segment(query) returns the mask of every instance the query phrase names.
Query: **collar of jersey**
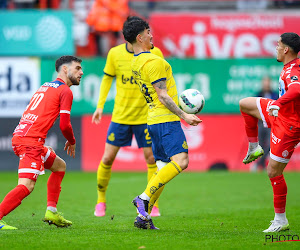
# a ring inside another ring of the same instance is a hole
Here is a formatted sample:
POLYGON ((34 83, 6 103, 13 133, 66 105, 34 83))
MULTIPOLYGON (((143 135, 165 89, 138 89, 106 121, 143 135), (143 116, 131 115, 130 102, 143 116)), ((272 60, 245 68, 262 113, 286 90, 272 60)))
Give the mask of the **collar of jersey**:
POLYGON ((130 51, 129 52, 127 45, 129 44, 125 43, 126 51, 131 54, 135 53, 130 51))
POLYGON ((58 83, 60 85, 65 84, 65 83, 62 79, 58 78, 53 81, 50 82, 58 83))
POLYGON ((288 66, 296 61, 297 61, 298 58, 296 58, 294 59, 286 64, 285 63, 284 67, 288 66))
POLYGON ((144 51, 146 52, 141 52, 138 54, 134 54, 134 56, 137 56, 143 53, 152 53, 149 51, 144 51))

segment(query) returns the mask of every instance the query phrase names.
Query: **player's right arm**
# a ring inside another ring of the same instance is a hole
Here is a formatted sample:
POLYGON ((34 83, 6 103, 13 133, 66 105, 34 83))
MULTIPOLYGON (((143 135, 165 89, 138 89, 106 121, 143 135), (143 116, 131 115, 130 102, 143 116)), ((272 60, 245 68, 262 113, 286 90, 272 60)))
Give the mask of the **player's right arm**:
POLYGON ((153 86, 156 91, 160 102, 172 112, 179 117, 184 120, 190 125, 196 126, 197 125, 201 122, 202 122, 196 115, 190 114, 185 113, 184 111, 180 109, 168 94, 167 91, 166 85, 166 81, 164 80, 163 80, 153 84, 153 86))
POLYGON ((93 115, 92 119, 92 123, 99 124, 101 120, 104 106, 114 78, 116 70, 115 71, 114 56, 114 51, 115 50, 111 49, 108 54, 105 67, 104 70, 104 75, 101 82, 99 96, 97 107, 93 115))

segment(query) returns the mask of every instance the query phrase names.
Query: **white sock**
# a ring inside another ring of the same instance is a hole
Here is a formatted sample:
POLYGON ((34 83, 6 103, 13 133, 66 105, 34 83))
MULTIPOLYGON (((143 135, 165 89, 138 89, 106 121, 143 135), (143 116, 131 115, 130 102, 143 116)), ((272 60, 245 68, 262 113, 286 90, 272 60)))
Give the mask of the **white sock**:
POLYGON ((47 210, 53 211, 51 212, 55 213, 57 212, 57 208, 56 207, 49 206, 48 205, 47 210))
POLYGON ((144 200, 150 201, 150 197, 146 194, 144 192, 140 195, 139 196, 140 198, 144 200))
POLYGON ((257 147, 259 144, 259 142, 249 142, 248 152, 252 151, 257 148, 257 147))
POLYGON ((275 215, 274 220, 287 221, 286 215, 285 211, 284 213, 275 213, 275 215))

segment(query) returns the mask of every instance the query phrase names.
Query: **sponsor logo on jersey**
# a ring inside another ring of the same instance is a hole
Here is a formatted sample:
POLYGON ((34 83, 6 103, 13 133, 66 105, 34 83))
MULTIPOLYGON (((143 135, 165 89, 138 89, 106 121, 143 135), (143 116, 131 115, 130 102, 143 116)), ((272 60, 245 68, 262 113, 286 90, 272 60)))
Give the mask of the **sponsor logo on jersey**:
POLYGON ((137 84, 137 82, 135 81, 133 76, 129 77, 126 77, 123 73, 122 75, 122 83, 124 84, 128 83, 133 84, 137 84))
POLYGON ((272 141, 275 145, 276 144, 281 142, 281 139, 277 138, 272 132, 271 134, 272 141))
POLYGON ((108 136, 108 140, 111 141, 115 141, 115 135, 116 134, 112 133, 108 136))
POLYGON ((65 84, 63 83, 58 81, 55 81, 51 82, 47 82, 42 85, 42 87, 49 87, 58 88, 59 86, 65 84))
POLYGON ((31 168, 37 168, 37 163, 36 162, 32 162, 31 164, 31 168))
POLYGON ((294 75, 294 76, 291 77, 291 82, 298 81, 298 77, 294 75))

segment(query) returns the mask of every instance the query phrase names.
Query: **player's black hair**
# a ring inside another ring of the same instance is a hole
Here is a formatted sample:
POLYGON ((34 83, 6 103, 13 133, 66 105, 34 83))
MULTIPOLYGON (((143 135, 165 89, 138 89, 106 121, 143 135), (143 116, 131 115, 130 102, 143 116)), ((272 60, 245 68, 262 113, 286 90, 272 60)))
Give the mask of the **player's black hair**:
POLYGON ((281 37, 281 42, 286 45, 290 47, 297 55, 300 50, 300 38, 298 34, 291 32, 287 33, 283 33, 280 37, 281 37))
POLYGON ((55 64, 55 68, 58 73, 60 69, 60 67, 64 64, 68 64, 74 61, 77 62, 81 63, 82 61, 82 60, 74 56, 66 55, 64 56, 62 56, 56 60, 55 64))
POLYGON ((149 24, 144 20, 143 19, 136 16, 129 16, 123 25, 123 33, 124 37, 127 42, 132 43, 136 42, 136 38, 138 34, 142 33, 145 29, 149 29, 149 24))

